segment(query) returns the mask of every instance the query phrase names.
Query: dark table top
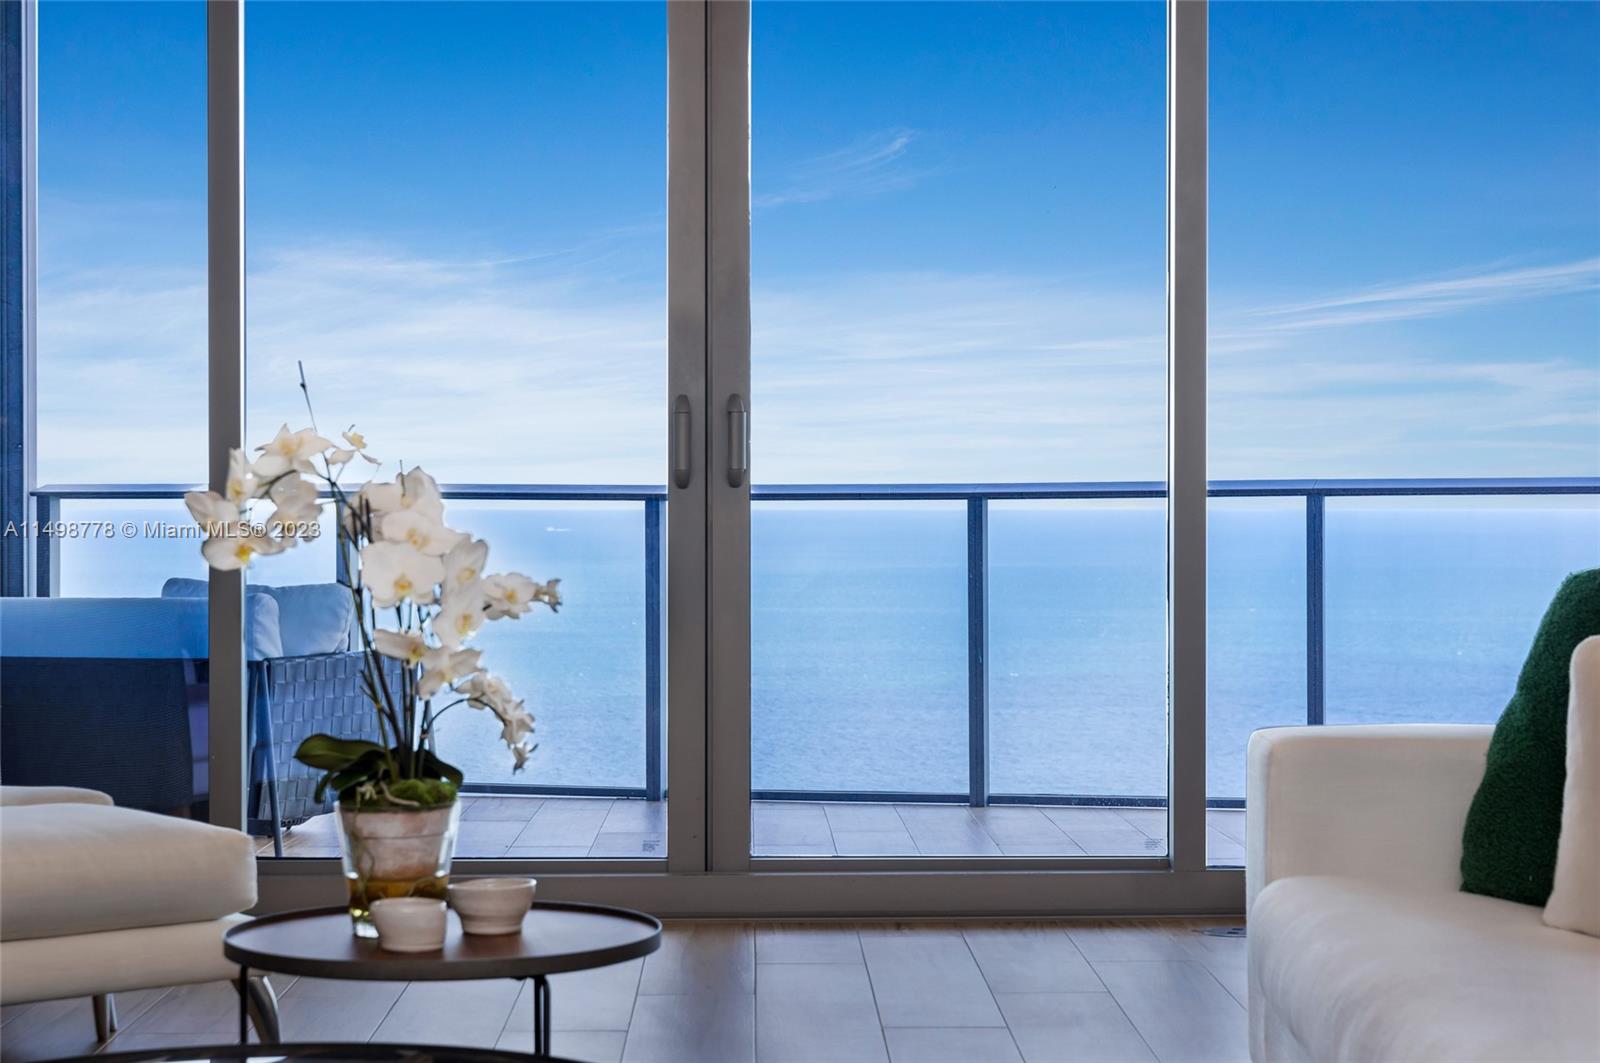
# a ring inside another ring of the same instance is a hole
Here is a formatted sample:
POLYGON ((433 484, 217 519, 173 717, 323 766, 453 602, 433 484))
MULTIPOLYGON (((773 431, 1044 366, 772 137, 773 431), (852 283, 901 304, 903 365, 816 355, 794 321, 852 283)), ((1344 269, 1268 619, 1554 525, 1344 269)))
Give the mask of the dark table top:
POLYGON ((577 1063, 550 1056, 532 1056, 510 1052, 459 1047, 357 1043, 341 1044, 224 1045, 205 1047, 183 1047, 93 1055, 62 1063, 89 1063, 94 1060, 121 1063, 197 1063, 278 1059, 326 1063, 478 1063, 577 1063))
POLYGON ((312 977, 407 981, 521 978, 606 966, 649 954, 659 948, 661 925, 654 917, 629 909, 565 902, 536 901, 524 919, 521 934, 485 936, 464 934, 456 913, 449 911, 444 947, 436 952, 402 953, 383 950, 377 940, 353 936, 349 913, 345 907, 310 909, 262 917, 230 929, 223 939, 227 959, 256 970, 312 977))

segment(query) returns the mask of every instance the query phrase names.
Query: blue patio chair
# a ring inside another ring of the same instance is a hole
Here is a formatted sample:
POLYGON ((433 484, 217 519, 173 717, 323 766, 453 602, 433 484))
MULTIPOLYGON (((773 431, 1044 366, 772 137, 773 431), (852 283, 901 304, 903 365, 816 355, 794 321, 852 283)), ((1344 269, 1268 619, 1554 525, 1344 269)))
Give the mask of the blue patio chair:
MULTIPOLYGON (((0 779, 20 785, 79 785, 109 792, 119 806, 190 814, 209 797, 207 614, 203 580, 170 580, 159 599, 0 599, 0 779)), ((314 732, 377 740, 380 735, 363 686, 364 657, 350 649, 353 611, 348 590, 336 584, 278 588, 252 585, 246 599, 249 766, 248 815, 252 832, 269 833, 280 856, 285 829, 332 808, 331 798, 315 799, 317 772, 292 759, 301 739, 314 732)))

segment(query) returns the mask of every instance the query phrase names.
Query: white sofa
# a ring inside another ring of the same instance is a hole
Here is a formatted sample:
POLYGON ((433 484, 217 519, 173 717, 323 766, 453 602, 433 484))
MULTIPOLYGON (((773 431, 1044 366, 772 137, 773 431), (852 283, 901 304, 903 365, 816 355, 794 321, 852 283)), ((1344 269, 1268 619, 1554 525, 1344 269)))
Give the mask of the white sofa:
POLYGON ((1248 825, 1249 1019, 1253 1061, 1353 1060, 1517 1061, 1600 1060, 1600 939, 1543 925, 1540 908, 1459 892, 1462 832, 1469 804, 1481 779, 1492 726, 1386 725, 1267 729, 1253 735, 1248 750, 1248 825))
MULTIPOLYGON (((0 786, 0 1005, 89 995, 93 1000, 97 1036, 103 1041, 115 1031, 114 992, 237 978, 240 970, 222 955, 221 937, 256 901, 255 852, 249 835, 185 819, 115 807, 106 794, 78 788, 0 786)), ((265 979, 252 978, 246 988, 256 1028, 263 1041, 278 1040, 275 999, 265 979)))

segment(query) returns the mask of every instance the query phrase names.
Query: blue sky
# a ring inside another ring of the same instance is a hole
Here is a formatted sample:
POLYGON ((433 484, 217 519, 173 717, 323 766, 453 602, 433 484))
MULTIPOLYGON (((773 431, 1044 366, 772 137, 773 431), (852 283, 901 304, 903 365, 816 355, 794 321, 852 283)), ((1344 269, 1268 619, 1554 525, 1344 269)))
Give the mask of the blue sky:
MULTIPOLYGON (((758 3, 753 24, 753 402, 757 481, 1157 479, 1164 469, 1164 14, 1157 3, 758 3)), ((256 436, 299 416, 293 361, 305 359, 325 422, 359 421, 381 450, 456 480, 660 482, 664 459, 665 15, 659 4, 252 3, 247 10, 250 414, 256 436)), ((1213 476, 1600 475, 1600 4, 1298 4, 1215 2, 1211 10, 1211 464, 1213 476)), ((40 475, 47 480, 196 480, 204 467, 204 13, 199 3, 45 3, 40 22, 40 475)))

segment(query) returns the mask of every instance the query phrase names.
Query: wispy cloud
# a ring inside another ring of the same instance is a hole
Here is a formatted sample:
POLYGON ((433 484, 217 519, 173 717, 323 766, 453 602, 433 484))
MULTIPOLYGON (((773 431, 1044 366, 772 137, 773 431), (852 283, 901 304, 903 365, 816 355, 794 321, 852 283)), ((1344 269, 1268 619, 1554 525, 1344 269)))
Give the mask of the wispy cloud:
POLYGON ((791 167, 780 189, 752 195, 752 208, 758 210, 793 204, 812 203, 844 197, 872 195, 910 187, 933 172, 932 167, 916 167, 910 164, 909 153, 919 135, 911 129, 891 128, 870 134, 843 148, 812 157, 791 167))
POLYGON ((1600 257, 1530 267, 1478 269, 1435 278, 1384 285, 1312 300, 1263 307, 1245 311, 1212 333, 1213 346, 1257 346, 1287 333, 1359 326, 1441 316, 1508 302, 1600 291, 1600 257))
MULTIPOLYGON (((326 428, 356 420, 387 457, 427 463, 442 479, 572 482, 660 482, 665 458, 665 302, 660 283, 604 256, 487 255, 448 259, 372 242, 288 245, 254 255, 249 280, 249 407, 253 435, 303 417, 294 362, 304 359, 326 428)), ((1159 479, 1165 466, 1166 379, 1163 293, 1082 278, 928 271, 845 273, 756 284, 753 294, 753 447, 759 481, 1159 479)), ((1600 345, 1594 344, 1595 259, 1550 266, 1479 271, 1219 314, 1211 364, 1210 447, 1213 476, 1594 473, 1600 445, 1600 345), (1589 343, 1513 357, 1451 317, 1516 299, 1558 311, 1574 295, 1589 316, 1589 343), (1393 323, 1436 317, 1422 335, 1393 323)), ((55 271, 39 285, 41 475, 68 480, 194 480, 204 473, 205 280, 197 270, 55 271)))
POLYGON ((1600 464, 1600 334, 1595 330, 1594 298, 1600 291, 1600 258, 1585 258, 1533 266, 1492 266, 1215 314, 1210 340, 1210 442, 1214 475, 1261 475, 1255 469, 1278 467, 1290 476, 1595 474, 1600 464), (1521 334, 1522 350, 1504 351, 1484 314, 1511 312, 1513 304, 1538 305, 1542 331, 1521 334), (1563 313, 1580 338, 1562 341, 1557 323, 1563 313), (1573 296, 1586 301, 1563 311, 1573 296))
MULTIPOLYGON (((249 413, 253 435, 304 418, 294 363, 304 359, 321 415, 331 422, 357 421, 390 459, 425 460, 441 478, 632 482, 661 479, 656 457, 663 434, 665 300, 660 288, 576 280, 566 273, 407 255, 370 246, 306 246, 258 256, 250 274, 247 312, 249 413)), ((206 318, 203 276, 60 276, 39 291, 40 475, 52 479, 192 480, 203 476, 206 318)))

